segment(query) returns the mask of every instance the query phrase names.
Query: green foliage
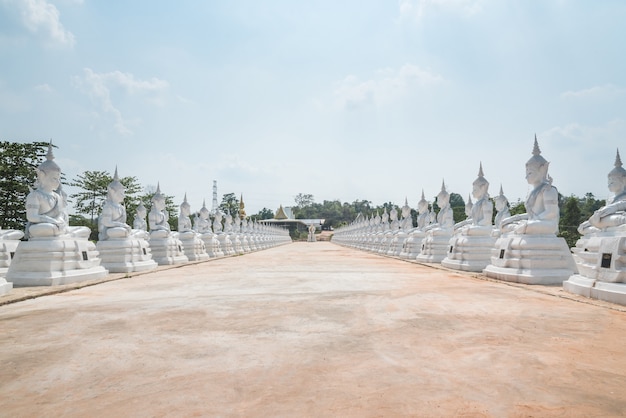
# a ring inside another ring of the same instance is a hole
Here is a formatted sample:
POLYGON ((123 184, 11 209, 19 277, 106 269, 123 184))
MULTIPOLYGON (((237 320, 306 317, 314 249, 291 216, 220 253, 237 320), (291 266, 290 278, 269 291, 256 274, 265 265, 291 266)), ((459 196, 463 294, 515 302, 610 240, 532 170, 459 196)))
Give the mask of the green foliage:
POLYGON ((309 206, 314 203, 314 197, 312 194, 308 194, 298 193, 294 198, 296 205, 297 208, 303 208, 307 206, 309 206))
POLYGON ((239 200, 234 193, 228 193, 223 195, 222 201, 219 206, 219 208, 224 214, 228 213, 234 217, 238 213, 239 209, 239 200))
POLYGON ((36 179, 36 168, 42 161, 47 152, 48 143, 44 142, 20 143, 5 141, 0 141, 0 193, 2 197, 0 201, 0 228, 23 230, 26 222, 26 216, 25 199, 36 179))
POLYGON ((465 203, 461 195, 456 193, 450 193, 450 205, 453 211, 453 218, 455 223, 459 222, 466 219, 468 217, 465 213, 465 203))
POLYGON ((526 213, 526 209, 524 204, 525 203, 518 199, 518 201, 510 206, 510 211, 511 215, 521 214, 526 213))
POLYGON ((583 220, 578 198, 573 195, 566 199, 561 210, 561 214, 559 222, 559 235, 565 239, 569 247, 574 247, 577 240, 581 237, 577 230, 578 226, 582 223, 583 220))
POLYGON ((250 216, 251 219, 256 220, 273 219, 274 215, 273 211, 264 207, 263 209, 256 214, 250 216))

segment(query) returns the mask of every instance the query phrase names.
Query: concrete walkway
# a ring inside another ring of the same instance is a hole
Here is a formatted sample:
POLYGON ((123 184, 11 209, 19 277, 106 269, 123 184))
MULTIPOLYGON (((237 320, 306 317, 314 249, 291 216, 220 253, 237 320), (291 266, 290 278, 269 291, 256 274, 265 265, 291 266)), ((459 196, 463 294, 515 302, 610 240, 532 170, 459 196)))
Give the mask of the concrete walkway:
POLYGON ((336 416, 589 417, 626 416, 626 313, 622 307, 567 295, 558 288, 513 285, 361 252, 325 242, 292 244, 260 252, 168 269, 44 296, 49 289, 28 289, 30 299, 0 306, 0 417, 93 417, 252 416, 267 417, 336 416))

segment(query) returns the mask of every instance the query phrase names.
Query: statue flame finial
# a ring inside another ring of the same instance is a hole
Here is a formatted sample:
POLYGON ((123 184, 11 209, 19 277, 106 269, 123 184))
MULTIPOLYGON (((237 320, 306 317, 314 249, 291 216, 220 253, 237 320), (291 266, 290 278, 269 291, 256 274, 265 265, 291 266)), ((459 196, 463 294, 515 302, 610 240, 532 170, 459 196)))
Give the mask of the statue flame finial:
POLYGON ((117 165, 116 165, 113 178, 113 181, 119 181, 118 170, 117 165))
POLYGON ((502 184, 501 183, 500 188, 499 195, 502 196, 504 196, 502 184))
POLYGON ((614 165, 616 166, 614 167, 622 167, 622 163, 619 151, 619 149, 617 149, 616 157, 614 165))
POLYGON ((47 161, 48 160, 54 160, 53 147, 52 141, 50 139, 46 156, 47 161))
POLYGON ((441 193, 442 192, 446 192, 445 182, 446 181, 442 179, 441 193))
POLYGON ((534 144, 532 154, 534 156, 539 156, 541 153, 541 151, 539 147, 536 134, 535 133, 534 144))
POLYGON ((480 162, 479 168, 478 177, 484 177, 483 167, 482 166, 482 162, 480 162))
POLYGON ((468 204, 472 204, 471 192, 470 194, 469 192, 468 197, 468 204))

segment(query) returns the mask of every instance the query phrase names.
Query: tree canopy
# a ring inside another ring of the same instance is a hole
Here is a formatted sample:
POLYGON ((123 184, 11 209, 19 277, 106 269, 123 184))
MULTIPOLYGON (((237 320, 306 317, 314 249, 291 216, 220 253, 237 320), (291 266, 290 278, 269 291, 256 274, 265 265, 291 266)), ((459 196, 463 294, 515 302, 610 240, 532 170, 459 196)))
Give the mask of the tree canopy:
POLYGON ((43 142, 20 143, 5 141, 0 141, 0 191, 2 198, 0 202, 0 227, 6 229, 23 229, 26 222, 26 216, 25 199, 36 179, 36 169, 46 155, 49 143, 43 142))

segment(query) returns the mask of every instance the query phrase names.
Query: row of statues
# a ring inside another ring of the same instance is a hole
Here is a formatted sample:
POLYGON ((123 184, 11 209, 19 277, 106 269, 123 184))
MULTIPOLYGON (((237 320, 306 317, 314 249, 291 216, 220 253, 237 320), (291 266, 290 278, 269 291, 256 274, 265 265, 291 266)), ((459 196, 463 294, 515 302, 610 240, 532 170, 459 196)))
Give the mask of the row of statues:
POLYGON ((70 226, 68 220, 67 197, 61 187, 61 168, 56 164, 50 144, 46 158, 36 169, 37 179, 33 189, 26 198, 26 210, 27 222, 24 232, 15 230, 0 230, 0 295, 7 292, 14 286, 48 286, 101 278, 111 272, 126 273, 153 269, 160 265, 178 264, 190 261, 201 261, 214 257, 241 254, 291 242, 287 230, 241 219, 227 214, 224 228, 222 228, 222 214, 218 212, 212 225, 205 205, 197 214, 192 226, 191 209, 186 197, 181 205, 177 231, 171 231, 164 195, 158 187, 151 200, 151 208, 148 214, 142 203, 138 206, 133 226, 128 225, 126 209, 124 205, 125 189, 118 176, 117 167, 112 181, 107 188, 107 195, 98 220, 98 242, 94 243, 88 240, 91 230, 83 226, 70 226))
POLYGON ((626 304, 626 174, 618 150, 613 169, 608 175, 608 187, 614 198, 578 227, 582 237, 571 250, 563 238, 557 237, 560 214, 557 191, 548 172, 549 163, 542 155, 535 136, 531 158, 525 163, 525 178, 532 188, 525 202, 526 213, 511 216, 508 202, 501 185, 499 193, 492 201, 488 193, 489 183, 484 176, 482 163, 466 206, 467 220, 453 224, 448 192, 444 183, 437 197, 437 204, 441 208, 435 217, 422 193, 417 209, 417 225, 413 226, 411 215, 403 215, 403 221, 397 223, 393 221, 395 209, 390 210, 392 222, 386 209, 382 216, 376 215, 369 218, 359 216, 355 222, 335 232, 332 242, 382 254, 431 263, 440 263, 446 267, 466 271, 481 272, 489 277, 528 284, 563 285, 566 291, 626 304), (493 217, 494 204, 497 213, 493 217))

